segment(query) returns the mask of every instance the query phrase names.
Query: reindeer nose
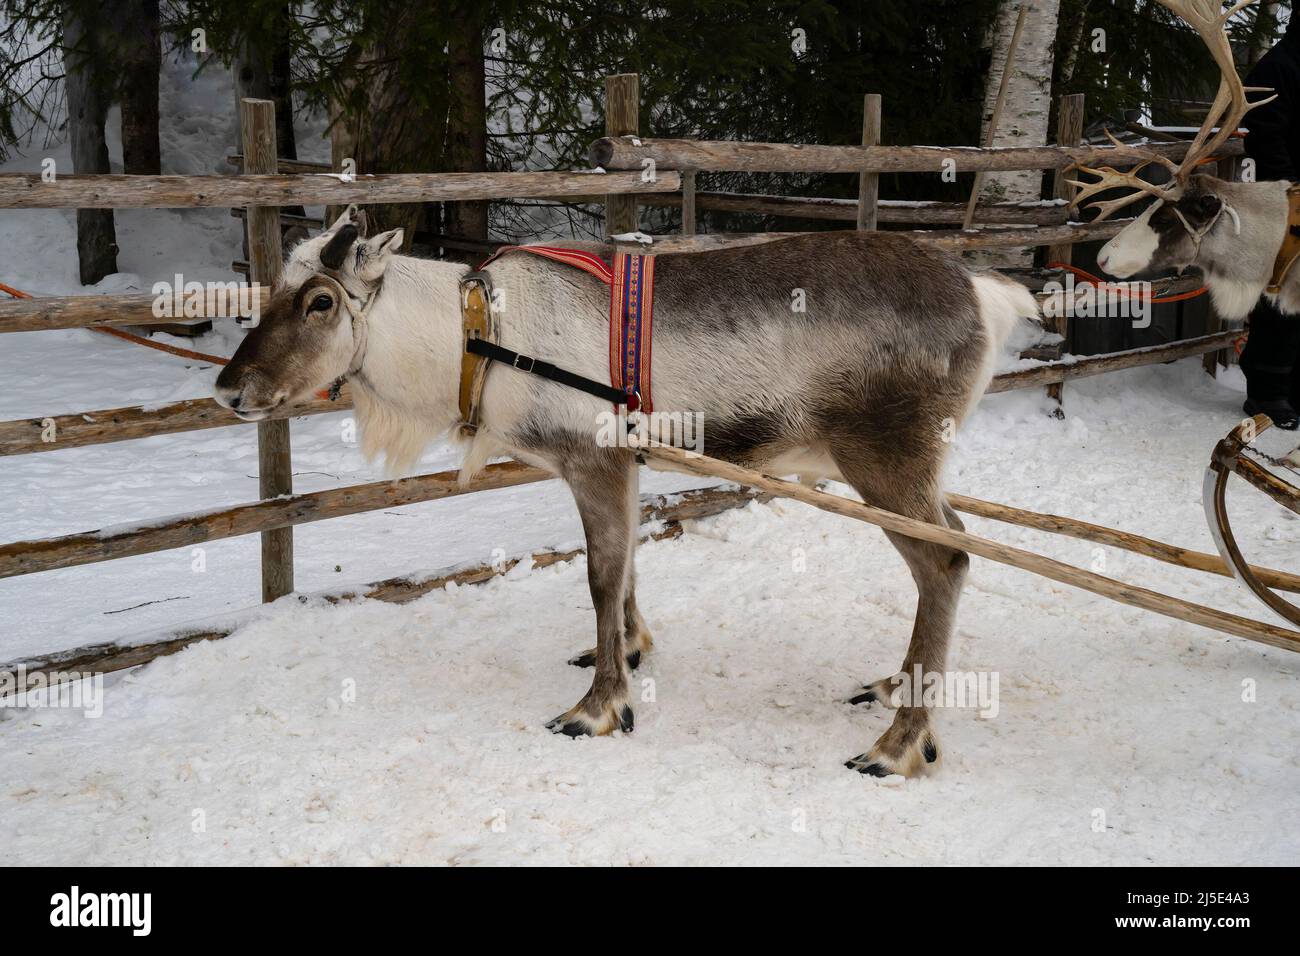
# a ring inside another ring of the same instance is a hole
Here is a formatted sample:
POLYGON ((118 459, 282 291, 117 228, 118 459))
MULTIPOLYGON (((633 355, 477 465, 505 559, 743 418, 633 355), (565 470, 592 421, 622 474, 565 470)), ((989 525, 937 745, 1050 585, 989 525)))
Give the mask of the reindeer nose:
POLYGON ((219 381, 214 389, 214 397, 218 404, 233 410, 239 409, 242 403, 242 389, 223 385, 219 381))

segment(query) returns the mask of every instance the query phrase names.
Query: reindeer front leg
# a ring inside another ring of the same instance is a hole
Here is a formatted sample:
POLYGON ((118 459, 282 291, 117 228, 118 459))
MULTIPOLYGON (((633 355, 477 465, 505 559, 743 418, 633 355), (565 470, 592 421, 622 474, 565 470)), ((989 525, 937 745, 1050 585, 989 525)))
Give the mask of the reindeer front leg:
MULTIPOLYGON (((590 690, 575 707, 548 723, 548 729, 571 736, 604 735, 619 729, 629 733, 633 728, 633 713, 628 702, 628 675, 624 641, 636 535, 639 520, 637 467, 630 451, 603 449, 580 461, 566 464, 562 472, 574 496, 586 535, 589 584, 596 616, 597 632, 594 679, 590 690)), ((630 610, 639 619, 633 602, 630 610)))

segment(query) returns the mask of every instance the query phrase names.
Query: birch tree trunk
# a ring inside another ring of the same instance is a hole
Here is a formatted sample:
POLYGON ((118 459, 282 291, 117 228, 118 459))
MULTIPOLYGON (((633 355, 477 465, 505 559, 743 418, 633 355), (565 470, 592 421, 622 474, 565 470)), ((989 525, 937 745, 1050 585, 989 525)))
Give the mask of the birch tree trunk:
MULTIPOLYGON (((989 127, 1002 79, 1003 70, 1020 7, 1028 3, 1029 9, 1011 71, 1003 110, 992 141, 995 146, 1046 145, 1052 92, 1053 48, 1057 30, 1060 0, 1001 0, 991 32, 992 59, 985 86, 980 143, 988 142, 989 127)), ((991 173, 984 177, 980 202, 985 203, 997 202, 1036 201, 1042 199, 1043 175, 1041 170, 991 173)), ((1032 250, 1006 250, 986 253, 979 259, 983 265, 1027 266, 1032 264, 1032 250)))
POLYGON ((1248 51, 1247 70, 1252 67, 1270 50, 1274 43, 1280 14, 1283 6, 1280 2, 1261 3, 1257 8, 1255 26, 1249 44, 1248 51))

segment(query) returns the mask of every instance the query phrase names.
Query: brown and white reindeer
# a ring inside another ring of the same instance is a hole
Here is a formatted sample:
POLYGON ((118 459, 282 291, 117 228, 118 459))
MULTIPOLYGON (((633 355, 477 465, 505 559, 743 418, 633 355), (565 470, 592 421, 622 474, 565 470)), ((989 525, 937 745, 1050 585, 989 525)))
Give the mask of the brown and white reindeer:
MULTIPOLYGON (((996 351, 1020 319, 1037 319, 1036 302, 1024 287, 994 274, 972 274, 952 255, 924 247, 897 233, 835 232, 730 249, 657 257, 654 299, 654 396, 656 412, 701 415, 704 453, 776 474, 815 474, 846 480, 868 503, 928 522, 960 527, 940 488, 946 429, 963 418, 988 385, 996 351), (805 310, 791 309, 795 289, 804 290, 805 310)), ((458 385, 463 346, 459 288, 466 266, 397 255, 401 230, 363 239, 352 208, 326 232, 294 248, 268 305, 216 382, 216 399, 247 420, 258 420, 340 378, 349 378, 366 453, 383 453, 391 470, 408 470, 431 440, 454 429, 459 420, 458 385)), ((652 644, 634 590, 634 550, 638 529, 638 467, 632 451, 596 441, 612 407, 606 401, 500 364, 486 379, 478 429, 469 442, 462 474, 472 474, 492 455, 509 454, 562 476, 574 495, 587 541, 589 582, 596 618, 595 674, 587 695, 547 726, 571 736, 632 730, 628 674, 652 644)), ((608 287, 582 271, 531 255, 512 252, 488 266, 498 302, 501 344, 593 379, 609 381, 608 287)), ((959 551, 890 534, 910 569, 920 596, 902 674, 942 672, 969 558, 959 551)), ((868 774, 920 774, 937 762, 938 744, 927 708, 900 706, 887 733, 847 765, 868 774)), ((889 703, 893 685, 884 678, 854 699, 889 703)), ((845 568, 843 586, 852 588, 853 568, 845 568)))
POLYGON ((1224 11, 1220 0, 1158 0, 1185 21, 1202 37, 1222 75, 1215 100, 1180 164, 1156 153, 1128 174, 1107 168, 1078 167, 1097 178, 1091 183, 1076 182, 1075 204, 1118 186, 1130 189, 1123 196, 1091 204, 1099 210, 1097 222, 1140 199, 1154 197, 1156 201, 1101 248, 1098 257, 1099 268, 1122 279, 1153 270, 1200 268, 1216 309, 1225 318, 1242 321, 1266 292, 1274 297, 1280 312, 1300 314, 1300 271, 1288 268, 1300 249, 1291 231, 1293 211, 1291 184, 1284 182, 1230 182, 1196 171, 1198 163, 1215 153, 1234 134, 1247 111, 1272 99, 1249 102, 1246 93, 1267 91, 1244 87, 1237 73, 1225 25, 1233 15, 1256 0, 1245 0, 1224 11), (1166 167, 1172 175, 1166 184, 1154 185, 1139 178, 1140 170, 1154 162, 1166 167))

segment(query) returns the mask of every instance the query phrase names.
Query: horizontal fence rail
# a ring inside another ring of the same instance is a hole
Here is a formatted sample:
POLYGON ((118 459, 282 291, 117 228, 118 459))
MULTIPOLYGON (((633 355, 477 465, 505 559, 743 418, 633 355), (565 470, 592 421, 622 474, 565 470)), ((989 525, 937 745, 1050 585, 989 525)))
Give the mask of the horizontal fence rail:
MULTIPOLYGON (((235 626, 194 625, 177 629, 156 639, 133 642, 106 642, 0 664, 0 675, 11 674, 10 684, 16 687, 19 671, 29 680, 34 676, 86 671, 106 673, 130 668, 179 651, 196 642, 225 638, 234 632, 235 626)), ((564 550, 546 549, 524 556, 488 564, 461 565, 427 573, 402 575, 357 588, 324 593, 323 598, 333 603, 361 599, 406 603, 449 584, 476 585, 508 573, 526 560, 535 568, 543 568, 574 559, 586 552, 581 547, 564 550)), ((641 540, 662 540, 682 534, 682 522, 708 517, 755 502, 767 501, 772 496, 747 489, 707 488, 666 495, 642 496, 641 540)))
MULTIPOLYGON (((249 423, 212 399, 189 399, 157 405, 140 405, 0 422, 0 457, 68 449, 249 423)), ((349 391, 345 387, 337 400, 320 399, 280 409, 271 415, 270 419, 288 419, 311 416, 350 409, 352 405, 349 391)))
MULTIPOLYGON (((892 233, 906 236, 919 244, 952 251, 989 248, 1040 246, 1068 243, 1098 241, 1112 237, 1134 220, 1124 219, 1093 223, 1082 223, 1021 229, 1001 228, 971 230, 920 230, 892 233)), ((763 232, 759 233, 712 233, 689 236, 655 237, 653 243, 642 245, 644 251, 659 254, 694 252, 753 245, 801 236, 826 234, 821 232, 763 232)), ((633 246, 629 243, 620 246, 633 246)))
MULTIPOLYGON (((695 192, 696 209, 724 212, 755 214, 814 220, 857 222, 859 200, 823 197, 792 197, 751 193, 695 192)), ((877 200, 877 221, 886 223, 951 225, 962 224, 967 204, 932 201, 877 200)), ((1015 224, 1060 225, 1070 221, 1066 204, 1034 204, 1003 202, 977 205, 977 219, 984 224, 1015 224)), ((683 197, 677 194, 644 194, 636 197, 639 204, 655 207, 677 208, 683 204, 683 197)))
POLYGON ((596 191, 613 194, 678 191, 681 187, 681 175, 665 168, 649 183, 637 172, 527 172, 359 174, 346 182, 341 174, 151 175, 62 175, 49 183, 38 174, 0 175, 0 208, 192 208, 196 207, 373 204, 529 198, 558 198, 588 195, 596 191))
MULTIPOLYGON (((191 321, 203 318, 237 318, 241 295, 248 306, 259 308, 266 303, 266 289, 256 284, 239 290, 237 280, 228 280, 233 290, 230 294, 204 296, 203 314, 193 316, 158 314, 154 311, 160 297, 142 293, 124 293, 78 296, 53 296, 22 299, 0 299, 0 333, 40 331, 100 326, 147 325, 162 321, 191 321)), ((162 297, 164 302, 171 302, 173 298, 170 293, 162 297)))
MULTIPOLYGON (((627 136, 598 138, 587 151, 591 165, 609 170, 640 170, 648 159, 657 170, 690 169, 725 172, 914 173, 943 171, 945 161, 953 160, 956 172, 1042 170, 1063 169, 1074 164, 1119 166, 1143 163, 1149 150, 1176 161, 1185 155, 1190 142, 1144 144, 1140 147, 1091 145, 1075 146, 971 147, 817 145, 669 139, 627 136)), ((1221 150, 1222 157, 1242 156, 1244 149, 1240 139, 1230 140, 1221 150)))
POLYGON ((0 545, 0 578, 107 561, 364 512, 381 507, 392 507, 539 482, 554 477, 547 472, 514 461, 489 466, 465 486, 459 483, 457 470, 265 499, 252 503, 164 518, 143 525, 137 522, 78 534, 0 545))

